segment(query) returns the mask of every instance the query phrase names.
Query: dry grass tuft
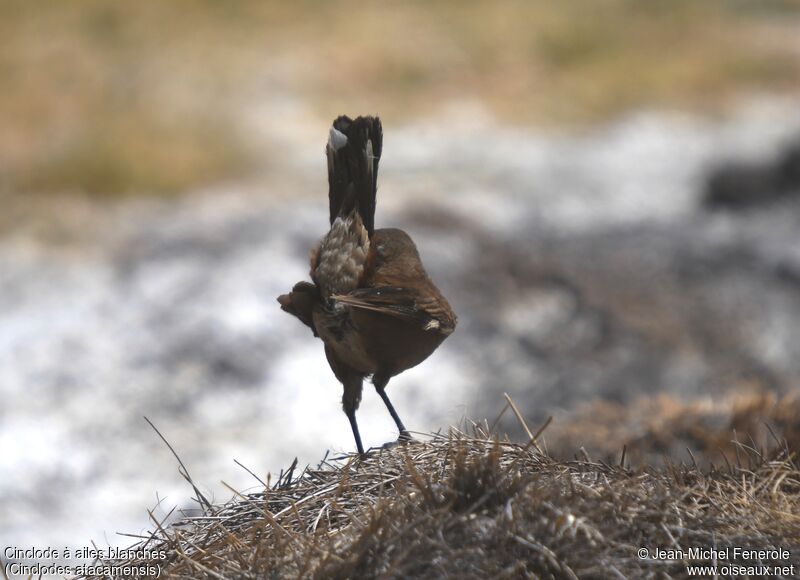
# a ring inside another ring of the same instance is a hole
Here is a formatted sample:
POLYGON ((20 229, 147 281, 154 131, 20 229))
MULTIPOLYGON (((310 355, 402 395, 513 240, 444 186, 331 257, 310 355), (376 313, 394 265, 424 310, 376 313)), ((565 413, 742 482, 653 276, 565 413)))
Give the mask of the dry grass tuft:
POLYGON ((767 455, 741 444, 737 461, 723 468, 699 469, 696 464, 637 469, 587 459, 560 461, 537 451, 534 444, 523 445, 492 437, 487 428, 474 424, 470 430, 455 430, 374 454, 364 461, 351 456, 324 462, 295 476, 293 467, 259 493, 241 494, 226 504, 209 508, 170 527, 160 527, 138 547, 167 550, 164 578, 226 578, 313 577, 317 578, 402 577, 657 577, 686 575, 686 561, 639 559, 637 549, 706 547, 785 548, 792 552, 788 560, 770 562, 781 565, 800 564, 800 469, 785 444, 767 455))
POLYGON ((715 400, 704 398, 686 401, 664 394, 653 397, 645 397, 623 404, 600 400, 592 402, 574 412, 551 432, 553 439, 547 441, 549 453, 557 457, 572 457, 576 449, 583 448, 593 457, 613 462, 624 446, 629 464, 657 464, 678 458, 699 462, 706 467, 711 463, 734 462, 743 444, 763 454, 785 445, 793 453, 800 453, 800 397, 795 394, 779 396, 772 392, 740 391, 715 400))

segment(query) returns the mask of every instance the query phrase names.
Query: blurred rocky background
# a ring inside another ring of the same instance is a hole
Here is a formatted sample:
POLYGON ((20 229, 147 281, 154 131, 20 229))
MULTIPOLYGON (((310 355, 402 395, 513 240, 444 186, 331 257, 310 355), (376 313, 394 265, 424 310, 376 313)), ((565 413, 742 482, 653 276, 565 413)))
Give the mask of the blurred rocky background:
MULTIPOLYGON (((749 425, 762 415, 789 429, 800 373, 800 3, 795 0, 607 0, 379 3, 298 1, 33 2, 0 2, 0 531, 0 545, 125 545, 149 526, 147 507, 160 518, 174 506, 192 506, 172 455, 142 417, 147 416, 168 439, 202 489, 222 501, 230 495, 220 479, 242 490, 257 483, 234 459, 264 479, 298 457, 301 465, 353 447, 349 425, 339 408, 340 391, 317 339, 277 307, 276 296, 307 276, 307 252, 327 227, 325 144, 329 122, 338 114, 381 114, 385 131, 376 223, 405 228, 416 240, 428 269, 460 315, 459 329, 429 361, 391 381, 392 398, 410 429, 426 432, 470 418, 493 420, 510 395, 533 428, 554 415, 545 437, 555 452, 606 452, 648 441, 640 457, 688 460, 685 450, 716 425, 749 425)), ((368 446, 396 438, 392 421, 368 385, 359 417, 368 446)), ((518 422, 506 412, 496 428, 520 436, 518 422)))

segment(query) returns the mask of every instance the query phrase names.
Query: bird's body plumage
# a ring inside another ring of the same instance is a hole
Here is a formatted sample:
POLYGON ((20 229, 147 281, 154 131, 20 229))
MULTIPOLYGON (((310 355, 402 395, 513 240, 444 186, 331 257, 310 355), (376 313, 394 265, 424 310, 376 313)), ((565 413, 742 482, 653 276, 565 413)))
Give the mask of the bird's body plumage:
POLYGON ((354 415, 361 399, 363 379, 372 374, 374 384, 403 435, 408 434, 384 391, 390 378, 424 361, 456 327, 456 317, 447 301, 426 273, 414 243, 404 231, 392 228, 374 230, 374 219, 378 165, 382 149, 382 132, 380 120, 375 117, 358 117, 355 121, 343 116, 334 121, 326 149, 329 181, 330 230, 311 254, 311 277, 314 283, 302 282, 296 284, 291 292, 278 298, 282 308, 302 321, 324 342, 327 359, 335 375, 344 386, 343 407, 351 423, 359 452, 364 453, 354 415))

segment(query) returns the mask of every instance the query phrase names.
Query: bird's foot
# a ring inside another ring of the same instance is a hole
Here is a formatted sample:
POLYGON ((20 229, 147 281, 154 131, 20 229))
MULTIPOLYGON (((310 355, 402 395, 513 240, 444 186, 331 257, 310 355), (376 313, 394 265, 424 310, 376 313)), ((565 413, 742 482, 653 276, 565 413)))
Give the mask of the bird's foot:
POLYGON ((382 445, 377 449, 390 449, 398 445, 405 444, 414 440, 408 431, 402 430, 397 440, 387 442, 382 445))
POLYGON ((402 431, 397 440, 387 442, 382 445, 370 447, 364 453, 359 456, 361 460, 368 459, 373 452, 387 450, 391 449, 398 445, 407 443, 414 440, 408 431, 402 431))

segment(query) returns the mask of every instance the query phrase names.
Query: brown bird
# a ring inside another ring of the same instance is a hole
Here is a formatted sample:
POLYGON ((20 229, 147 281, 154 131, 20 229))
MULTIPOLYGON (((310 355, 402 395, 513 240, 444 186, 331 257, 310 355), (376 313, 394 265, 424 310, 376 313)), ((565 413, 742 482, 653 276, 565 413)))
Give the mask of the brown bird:
POLYGON ((356 411, 361 401, 363 379, 371 374, 373 384, 400 431, 400 440, 409 439, 409 434, 385 392, 390 378, 424 361, 455 329, 456 317, 447 301, 426 273, 415 245, 407 233, 399 229, 374 229, 378 164, 382 151, 382 126, 378 117, 339 117, 333 122, 326 149, 328 169, 330 229, 311 254, 311 282, 298 282, 289 293, 277 298, 282 309, 298 318, 324 342, 326 357, 335 376, 343 385, 342 405, 351 425, 359 454, 365 455, 356 419, 356 411))

